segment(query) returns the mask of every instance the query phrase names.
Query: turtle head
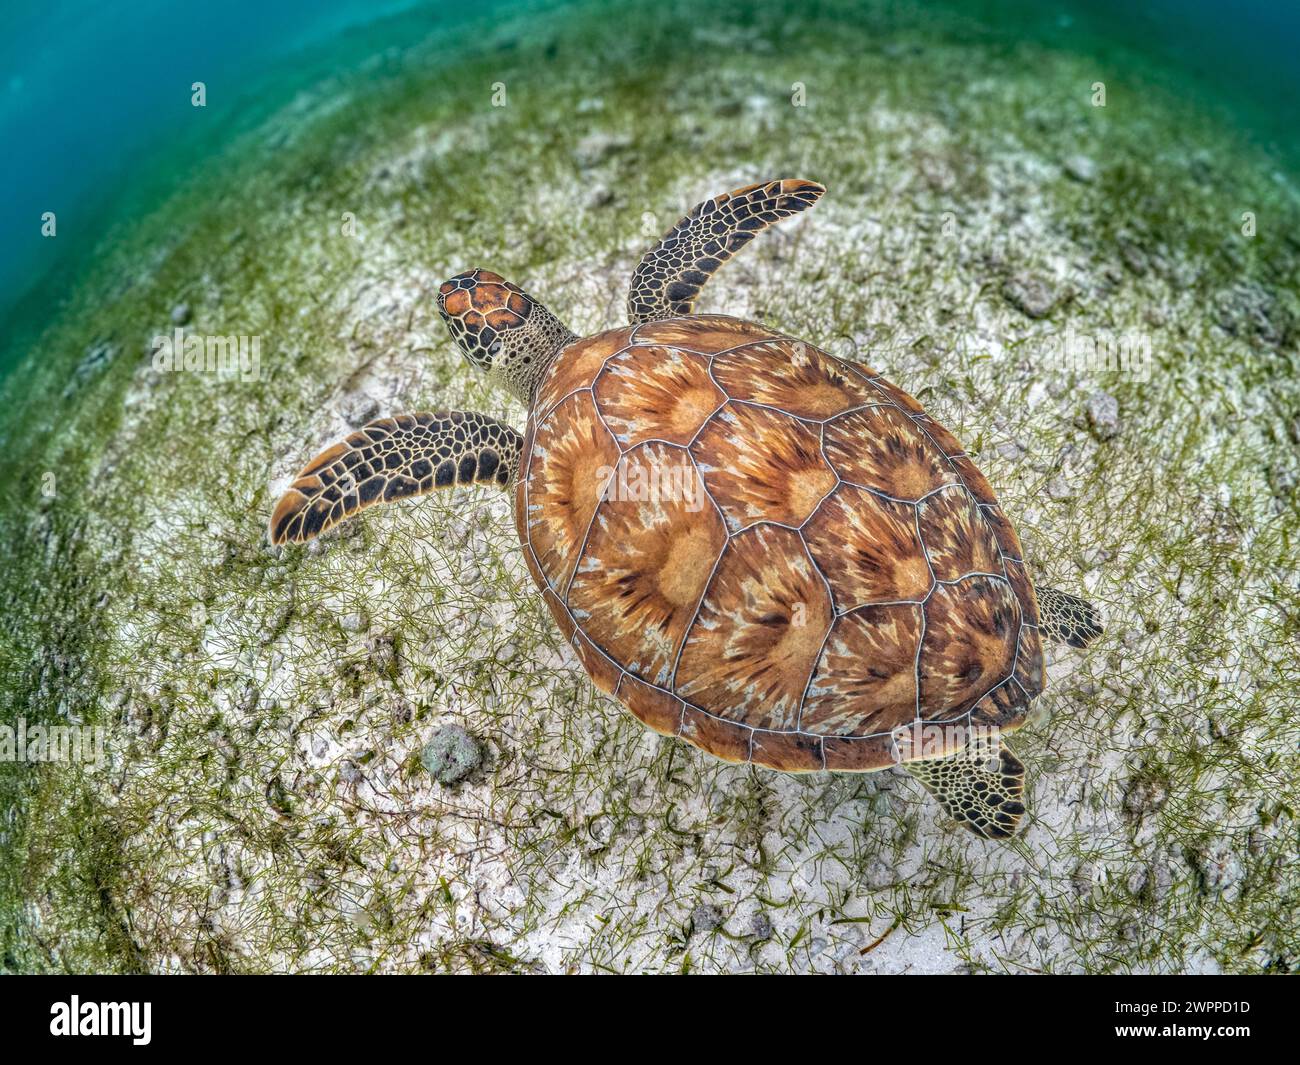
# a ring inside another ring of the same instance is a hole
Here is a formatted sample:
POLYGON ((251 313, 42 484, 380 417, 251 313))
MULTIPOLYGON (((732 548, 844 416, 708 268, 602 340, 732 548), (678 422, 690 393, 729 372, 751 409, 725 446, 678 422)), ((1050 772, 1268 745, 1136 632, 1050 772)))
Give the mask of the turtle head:
POLYGON ((499 380, 527 404, 542 373, 560 349, 573 340, 575 336, 540 303, 495 273, 480 268, 456 275, 441 285, 438 297, 438 308, 453 339, 471 364, 499 380))

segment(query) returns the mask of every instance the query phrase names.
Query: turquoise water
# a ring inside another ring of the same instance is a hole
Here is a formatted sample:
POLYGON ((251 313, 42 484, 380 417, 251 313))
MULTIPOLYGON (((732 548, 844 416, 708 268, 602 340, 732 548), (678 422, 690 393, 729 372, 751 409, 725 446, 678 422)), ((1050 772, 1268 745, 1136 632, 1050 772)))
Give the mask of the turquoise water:
MULTIPOLYGON (((0 41, 0 142, 6 163, 0 178, 0 315, 6 337, 21 326, 37 327, 57 308, 61 292, 102 233, 114 222, 147 212, 180 181, 198 172, 240 133, 293 98, 296 92, 335 72, 350 71, 391 45, 408 43, 461 18, 462 5, 413 3, 409 0, 240 0, 178 4, 163 0, 138 0, 119 6, 84 0, 20 0, 6 4, 0 41), (42 235, 42 215, 54 211, 58 225, 54 239, 42 235), (190 87, 197 81, 206 86, 206 107, 193 106, 190 87)), ((0 346, 0 371, 13 363, 13 344, 0 346)), ((477 14, 496 5, 477 4, 477 14)))
MULTIPOLYGON (((407 0, 237 0, 179 5, 162 0, 138 0, 122 7, 85 0, 26 1, 7 4, 0 42, 0 143, 6 163, 0 182, 0 317, 5 324, 0 372, 22 355, 21 335, 48 320, 107 226, 148 210, 180 180, 199 171, 241 132, 323 76, 356 68, 391 45, 401 45, 460 19, 465 5, 407 0), (42 215, 51 210, 57 217, 57 238, 42 236, 42 215), (206 83, 207 107, 191 106, 191 84, 206 83)), ((1147 61, 1208 105, 1230 113, 1243 131, 1270 150, 1280 166, 1296 173, 1300 108, 1300 5, 1279 0, 1251 0, 1233 4, 1179 0, 1078 0, 1066 3, 982 0, 959 5, 975 31, 997 41, 1030 40, 1097 56, 1099 76, 1122 80, 1125 65, 1147 61)), ((474 5, 473 13, 530 6, 516 0, 474 5)))

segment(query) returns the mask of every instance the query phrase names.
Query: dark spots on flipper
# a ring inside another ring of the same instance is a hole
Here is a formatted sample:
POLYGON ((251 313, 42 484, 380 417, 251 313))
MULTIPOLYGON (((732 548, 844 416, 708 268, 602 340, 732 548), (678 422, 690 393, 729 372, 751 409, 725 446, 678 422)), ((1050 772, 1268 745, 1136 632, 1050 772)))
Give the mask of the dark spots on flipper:
POLYGON ((281 543, 290 538, 289 530, 293 525, 301 520, 301 503, 296 508, 284 510, 272 526, 271 537, 273 543, 281 543))
POLYGON ((1024 783, 1023 765, 1001 741, 984 739, 975 735, 965 747, 947 758, 907 765, 953 819, 983 838, 1004 839, 1014 835, 1025 809, 1022 799, 1024 783))
POLYGON ((628 297, 628 311, 633 323, 674 315, 690 315, 700 288, 722 263, 752 239, 760 230, 815 203, 825 189, 815 183, 790 180, 764 183, 737 189, 695 206, 640 262, 633 276, 628 297))
POLYGON ((418 412, 375 421, 315 457, 280 499, 272 515, 269 534, 273 543, 308 540, 370 504, 400 499, 460 483, 494 480, 504 487, 510 483, 523 438, 510 427, 483 415, 443 411, 436 414, 418 412))
POLYGON ((407 477, 399 475, 390 480, 384 490, 383 495, 385 502, 407 497, 416 493, 419 487, 418 483, 407 477))
POLYGON ((306 536, 313 536, 317 534, 323 529, 325 522, 329 515, 330 507, 322 501, 317 501, 312 504, 303 515, 302 533, 306 536))
POLYGON ((384 478, 377 476, 372 476, 359 485, 358 496, 361 507, 367 505, 375 501, 381 493, 384 485, 384 478))

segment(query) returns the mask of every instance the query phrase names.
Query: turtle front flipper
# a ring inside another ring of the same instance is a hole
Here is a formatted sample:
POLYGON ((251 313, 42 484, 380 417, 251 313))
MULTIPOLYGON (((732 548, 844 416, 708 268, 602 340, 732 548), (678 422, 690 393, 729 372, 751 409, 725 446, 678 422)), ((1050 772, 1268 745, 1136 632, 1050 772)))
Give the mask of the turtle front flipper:
POLYGON ((1093 605, 1078 597, 1051 587, 1035 587, 1040 613, 1042 631, 1051 638, 1077 648, 1084 648, 1103 633, 1098 612, 1093 605))
POLYGON ((1025 770, 1023 763, 998 736, 973 731, 965 746, 948 757, 906 763, 905 768, 919 780, 950 816, 981 837, 988 839, 1007 839, 1015 834, 1025 810, 1023 799, 1025 770))
POLYGON ((701 288, 717 269, 764 229, 815 204, 825 190, 823 186, 811 181, 788 179, 746 186, 699 204, 644 256, 634 273, 628 297, 629 321, 634 324, 658 319, 690 315, 701 288))
POLYGON ((272 544, 308 541, 366 506, 426 493, 434 489, 474 483, 494 483, 505 488, 513 482, 518 466, 523 438, 515 429, 496 419, 476 412, 441 411, 408 413, 375 420, 319 454, 301 472, 277 502, 268 530, 272 544))

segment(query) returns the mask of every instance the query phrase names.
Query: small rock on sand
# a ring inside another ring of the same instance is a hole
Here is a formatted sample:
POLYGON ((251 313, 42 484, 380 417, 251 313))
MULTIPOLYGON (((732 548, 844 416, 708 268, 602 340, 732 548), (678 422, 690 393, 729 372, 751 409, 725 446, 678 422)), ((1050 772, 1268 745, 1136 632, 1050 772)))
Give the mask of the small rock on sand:
POLYGON ((1066 174, 1073 179, 1082 183, 1089 183, 1096 179, 1097 173, 1097 166, 1092 159, 1085 155, 1078 154, 1068 157, 1064 162, 1063 167, 1066 174))
POLYGON ((1057 294, 1048 282, 1037 276, 1026 274, 1018 274, 1007 279, 1003 284, 1002 293, 1009 302, 1027 316, 1036 319, 1046 317, 1053 309, 1057 302, 1057 294))
POLYGON ((1085 406, 1085 414, 1088 425, 1099 439, 1105 440, 1110 439, 1117 435, 1120 427, 1119 418, 1119 405, 1116 397, 1104 392, 1096 392, 1087 399, 1085 406))
POLYGON ((450 724, 437 728, 421 752, 421 761, 425 768, 440 784, 449 785, 462 781, 482 763, 482 750, 477 740, 461 725, 450 724))
POLYGON ((372 397, 363 393, 356 393, 346 397, 340 405, 340 412, 349 425, 354 428, 359 428, 377 417, 379 410, 379 402, 372 397))

